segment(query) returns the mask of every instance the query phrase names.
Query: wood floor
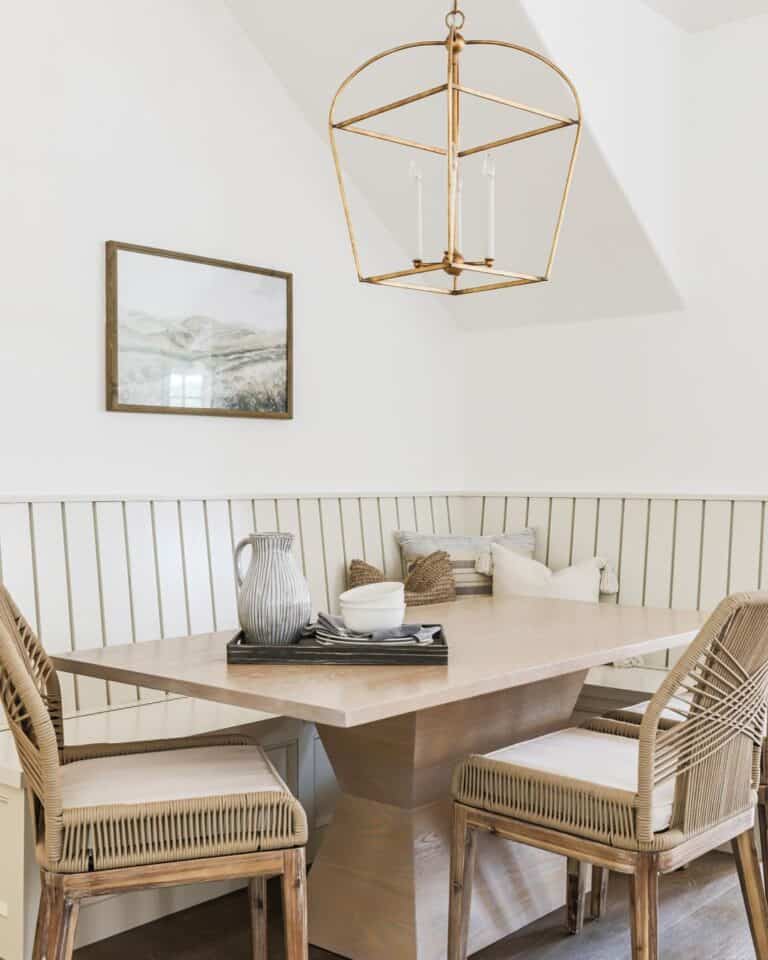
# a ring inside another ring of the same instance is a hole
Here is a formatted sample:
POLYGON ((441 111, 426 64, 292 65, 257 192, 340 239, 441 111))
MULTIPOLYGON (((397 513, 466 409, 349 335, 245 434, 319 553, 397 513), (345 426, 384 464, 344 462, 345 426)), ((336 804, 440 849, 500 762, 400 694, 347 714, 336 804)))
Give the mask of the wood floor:
MULTIPOLYGON (((713 853, 678 873, 662 878, 660 915, 661 954, 665 960, 753 960, 754 956, 732 856, 713 853)), ((236 893, 76 951, 74 960, 225 960, 246 960, 250 957, 245 894, 236 893)), ((474 960, 622 960, 629 957, 629 945, 626 879, 612 875, 608 915, 599 923, 587 923, 581 937, 573 938, 564 933, 565 911, 558 911, 476 955, 474 960)), ((279 908, 279 887, 270 888, 270 960, 283 960, 279 908)), ((334 956, 322 950, 310 949, 310 960, 334 960, 334 956)))

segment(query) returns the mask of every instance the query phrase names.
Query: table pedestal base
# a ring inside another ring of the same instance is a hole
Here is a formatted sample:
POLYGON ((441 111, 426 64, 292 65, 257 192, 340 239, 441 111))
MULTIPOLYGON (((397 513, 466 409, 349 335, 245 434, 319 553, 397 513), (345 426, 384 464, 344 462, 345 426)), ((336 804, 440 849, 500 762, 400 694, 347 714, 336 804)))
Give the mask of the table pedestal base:
MULTIPOLYGON (((349 729, 321 726, 317 728, 343 791, 309 876, 310 942, 352 960, 445 960, 447 945, 450 832, 450 779, 455 764, 470 752, 487 752, 567 725, 587 673, 581 672, 349 729)), ((495 838, 480 836, 469 941, 471 954, 563 905, 565 897, 565 869, 562 858, 495 838)))

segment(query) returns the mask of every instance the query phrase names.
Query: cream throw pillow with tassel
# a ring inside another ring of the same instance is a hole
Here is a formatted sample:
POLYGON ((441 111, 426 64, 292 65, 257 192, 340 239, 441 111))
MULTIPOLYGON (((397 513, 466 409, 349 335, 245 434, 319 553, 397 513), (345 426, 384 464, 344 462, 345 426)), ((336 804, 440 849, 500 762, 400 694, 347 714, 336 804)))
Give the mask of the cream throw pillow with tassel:
MULTIPOLYGON (((604 570, 608 568, 606 562, 598 558, 591 558, 555 573, 542 563, 522 556, 496 544, 492 544, 493 570, 493 593, 494 597, 525 596, 599 603, 604 570)), ((602 592, 612 592, 604 588, 602 592)))

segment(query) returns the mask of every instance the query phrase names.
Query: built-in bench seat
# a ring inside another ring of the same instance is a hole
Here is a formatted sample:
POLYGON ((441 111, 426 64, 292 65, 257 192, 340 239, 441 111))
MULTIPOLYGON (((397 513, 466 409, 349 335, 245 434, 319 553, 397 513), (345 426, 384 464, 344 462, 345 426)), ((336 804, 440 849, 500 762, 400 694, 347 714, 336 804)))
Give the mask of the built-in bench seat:
POLYGON ((656 693, 668 671, 653 667, 634 666, 622 667, 607 665, 589 671, 588 676, 577 705, 577 713, 586 717, 597 716, 649 699, 656 693))

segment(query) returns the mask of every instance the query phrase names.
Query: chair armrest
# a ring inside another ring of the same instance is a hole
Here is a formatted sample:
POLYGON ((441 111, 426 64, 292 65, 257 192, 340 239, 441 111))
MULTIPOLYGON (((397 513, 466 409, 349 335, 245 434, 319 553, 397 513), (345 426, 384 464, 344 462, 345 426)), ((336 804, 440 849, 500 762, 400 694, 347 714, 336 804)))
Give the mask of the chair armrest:
POLYGON ((85 760, 127 755, 171 751, 203 747, 247 745, 258 745, 258 740, 243 734, 214 733, 180 738, 143 741, 88 744, 65 746, 62 751, 61 762, 65 764, 85 760))
POLYGON ((606 717, 595 717, 581 724, 581 727, 590 731, 603 733, 626 738, 639 740, 640 736, 640 724, 606 717))

